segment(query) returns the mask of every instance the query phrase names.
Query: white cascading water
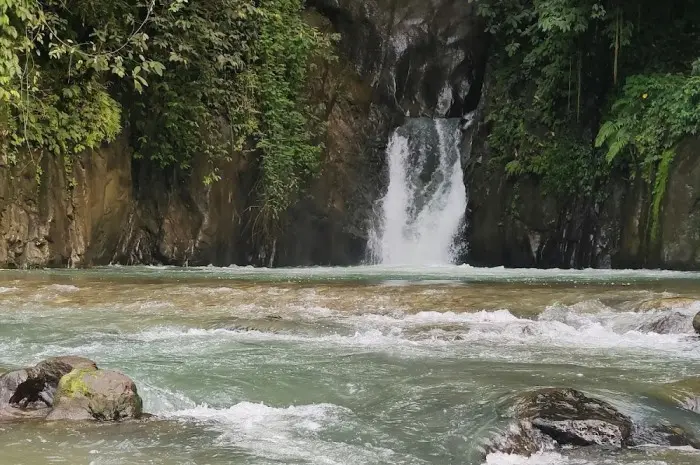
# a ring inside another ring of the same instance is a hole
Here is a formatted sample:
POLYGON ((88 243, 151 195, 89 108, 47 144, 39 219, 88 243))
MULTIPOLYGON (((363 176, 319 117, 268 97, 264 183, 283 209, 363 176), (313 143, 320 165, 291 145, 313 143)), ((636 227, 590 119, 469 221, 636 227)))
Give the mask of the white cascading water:
POLYGON ((463 223, 467 202, 467 198, 462 169, 460 143, 461 138, 460 123, 459 119, 434 119, 420 118, 410 120, 392 134, 387 150, 389 170, 389 183, 386 195, 381 201, 377 224, 370 232, 369 246, 373 262, 390 265, 426 265, 455 263, 456 255, 455 239, 463 223))

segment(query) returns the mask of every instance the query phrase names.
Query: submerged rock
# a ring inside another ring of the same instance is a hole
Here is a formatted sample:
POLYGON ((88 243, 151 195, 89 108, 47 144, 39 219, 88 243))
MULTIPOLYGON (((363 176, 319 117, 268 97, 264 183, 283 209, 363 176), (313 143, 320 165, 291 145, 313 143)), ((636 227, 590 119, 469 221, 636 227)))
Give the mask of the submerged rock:
POLYGON ((661 298, 650 299, 640 303, 636 310, 640 311, 667 310, 674 309, 687 308, 697 303, 698 301, 694 299, 681 297, 665 297, 661 298))
POLYGON ((88 420, 111 421, 140 418, 142 414, 142 400, 138 394, 135 383, 127 376, 119 372, 88 367, 74 370, 61 378, 55 396, 54 407, 46 420, 88 420))
POLYGON ((651 445, 674 447, 680 447, 689 446, 700 450, 700 440, 680 426, 676 425, 661 424, 650 427, 635 427, 630 445, 638 446, 651 445))
POLYGON ((33 410, 50 408, 53 404, 54 394, 61 378, 76 368, 97 368, 95 363, 87 358, 67 356, 46 359, 33 367, 9 372, 0 376, 0 406, 2 410, 0 416, 14 416, 10 408, 32 409, 33 410))
POLYGON ((637 330, 641 332, 651 332, 661 334, 679 334, 688 333, 691 328, 691 321, 689 316, 679 312, 675 311, 670 313, 661 315, 639 326, 637 330))
POLYGON ((700 413, 700 377, 693 377, 663 385, 657 388, 652 392, 652 396, 662 401, 696 413, 700 413))

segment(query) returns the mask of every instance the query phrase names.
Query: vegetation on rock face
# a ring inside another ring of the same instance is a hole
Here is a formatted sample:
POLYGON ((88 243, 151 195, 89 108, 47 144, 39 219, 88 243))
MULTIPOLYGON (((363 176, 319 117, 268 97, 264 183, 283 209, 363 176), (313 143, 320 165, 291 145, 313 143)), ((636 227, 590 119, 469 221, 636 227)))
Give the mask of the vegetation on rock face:
POLYGON ((493 77, 489 95, 490 146, 503 162, 510 175, 535 175, 547 191, 567 196, 594 195, 609 178, 612 172, 642 173, 653 185, 652 237, 656 236, 661 203, 675 147, 682 138, 697 133, 700 123, 700 83, 698 53, 700 49, 700 4, 692 0, 673 0, 661 10, 650 0, 477 0, 477 7, 494 39, 493 77))
POLYGON ((260 157, 259 206, 266 224, 275 222, 318 168, 321 148, 318 143, 323 127, 317 119, 318 110, 306 99, 307 80, 312 63, 331 57, 331 38, 308 25, 302 19, 303 0, 213 0, 208 2, 181 0, 0 0, 0 149, 11 162, 20 154, 63 156, 68 167, 73 155, 111 140, 126 128, 138 157, 149 159, 162 167, 173 167, 186 174, 195 156, 205 156, 213 163, 205 182, 217 181, 216 160, 226 160, 234 151, 253 151, 260 157))

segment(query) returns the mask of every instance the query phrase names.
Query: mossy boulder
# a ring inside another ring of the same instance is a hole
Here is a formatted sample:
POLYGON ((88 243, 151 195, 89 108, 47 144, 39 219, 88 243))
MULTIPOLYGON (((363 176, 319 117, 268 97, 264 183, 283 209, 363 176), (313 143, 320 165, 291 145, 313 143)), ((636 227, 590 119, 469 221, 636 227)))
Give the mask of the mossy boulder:
POLYGON ((54 399, 54 407, 46 420, 84 420, 115 421, 127 419, 139 419, 143 413, 142 402, 134 382, 127 376, 117 371, 96 369, 89 367, 76 369, 61 378, 54 399))

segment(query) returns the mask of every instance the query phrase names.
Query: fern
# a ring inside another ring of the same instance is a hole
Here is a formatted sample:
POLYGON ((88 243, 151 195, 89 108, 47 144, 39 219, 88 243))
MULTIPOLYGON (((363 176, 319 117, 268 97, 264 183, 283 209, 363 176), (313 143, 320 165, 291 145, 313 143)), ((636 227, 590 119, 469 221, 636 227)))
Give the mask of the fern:
POLYGON ((627 79, 622 93, 612 106, 608 119, 601 127, 595 141, 596 148, 607 147, 606 159, 609 163, 619 158, 633 165, 638 164, 647 179, 654 179, 652 188, 651 223, 650 234, 653 241, 658 240, 659 220, 664 196, 667 189, 668 175, 674 158, 676 145, 685 137, 699 133, 700 127, 700 77, 692 75, 665 74, 657 75, 632 76, 627 79))
POLYGON ((618 133, 621 127, 620 123, 616 121, 606 121, 601 127, 596 138, 595 143, 595 147, 600 148, 608 142, 608 140, 618 133))
POLYGON ((660 218, 662 203, 667 189, 670 167, 675 157, 675 148, 664 151, 662 155, 656 171, 656 175, 653 192, 652 211, 651 237, 653 241, 658 240, 660 223, 660 218))

